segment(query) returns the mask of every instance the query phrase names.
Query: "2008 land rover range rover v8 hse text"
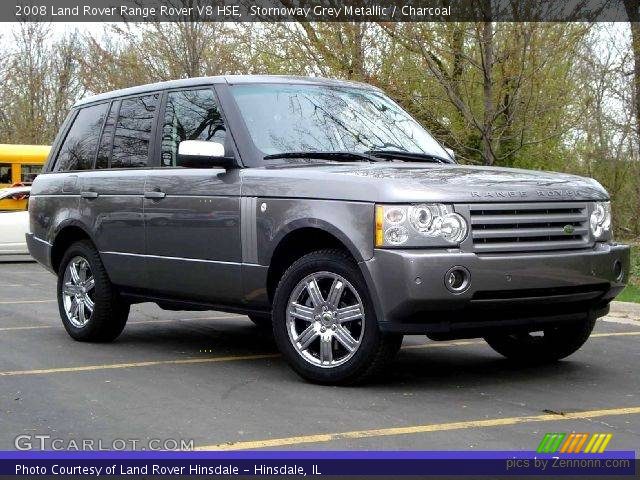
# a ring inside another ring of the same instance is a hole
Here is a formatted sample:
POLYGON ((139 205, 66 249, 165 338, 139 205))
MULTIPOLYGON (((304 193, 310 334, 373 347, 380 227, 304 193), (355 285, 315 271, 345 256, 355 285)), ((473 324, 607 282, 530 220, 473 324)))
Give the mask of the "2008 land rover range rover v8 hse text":
POLYGON ((565 174, 461 165, 416 122, 378 89, 366 85, 313 78, 239 76, 196 78, 136 87, 91 97, 74 106, 56 139, 43 174, 36 179, 31 190, 29 248, 35 258, 58 276, 58 303, 64 327, 76 341, 112 341, 123 331, 132 302, 154 302, 168 310, 212 309, 245 313, 257 324, 272 327, 278 347, 293 369, 306 379, 322 383, 350 383, 371 377, 397 353, 404 334, 425 334, 434 341, 481 336, 500 354, 518 361, 554 361, 572 354, 588 339, 597 318, 607 313, 609 302, 623 289, 629 274, 629 248, 612 242, 608 193, 594 180, 565 174))

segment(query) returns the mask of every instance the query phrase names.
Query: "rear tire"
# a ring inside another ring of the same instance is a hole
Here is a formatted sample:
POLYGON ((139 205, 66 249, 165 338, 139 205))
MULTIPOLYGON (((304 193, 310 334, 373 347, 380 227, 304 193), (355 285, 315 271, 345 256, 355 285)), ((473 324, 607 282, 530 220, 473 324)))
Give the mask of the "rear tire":
POLYGON ((57 292, 59 310, 63 325, 70 336, 76 340, 90 342, 110 342, 117 338, 125 327, 130 308, 129 304, 123 301, 109 279, 99 254, 91 242, 84 240, 72 244, 65 253, 62 259, 58 273, 57 292))
POLYGON ((321 384, 351 384, 363 382, 379 374, 395 356, 402 342, 402 335, 384 333, 380 331, 369 293, 361 273, 354 260, 341 250, 327 249, 310 253, 295 261, 284 273, 275 292, 273 311, 273 331, 277 346, 291 367, 304 379, 321 384))
POLYGON ((595 325, 595 319, 547 328, 542 335, 533 335, 529 333, 523 333, 504 335, 494 335, 484 338, 490 347, 508 359, 522 363, 538 364, 555 362, 576 352, 588 339, 595 325))

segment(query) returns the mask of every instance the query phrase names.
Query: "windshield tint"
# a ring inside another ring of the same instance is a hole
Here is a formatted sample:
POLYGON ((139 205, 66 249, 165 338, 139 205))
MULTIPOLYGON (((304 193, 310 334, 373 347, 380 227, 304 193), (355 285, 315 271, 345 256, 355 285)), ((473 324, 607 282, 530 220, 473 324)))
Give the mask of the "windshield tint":
POLYGON ((339 151, 364 152, 372 150, 397 150, 415 153, 424 153, 444 158, 450 157, 431 135, 396 104, 380 92, 363 88, 301 85, 256 84, 233 86, 232 91, 253 140, 257 147, 267 155, 289 152, 339 151))

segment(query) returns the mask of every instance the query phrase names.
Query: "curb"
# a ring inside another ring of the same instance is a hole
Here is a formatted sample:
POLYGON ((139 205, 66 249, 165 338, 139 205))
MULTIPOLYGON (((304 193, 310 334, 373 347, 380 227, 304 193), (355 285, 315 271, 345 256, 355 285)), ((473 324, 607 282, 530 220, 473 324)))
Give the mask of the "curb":
POLYGON ((611 306, 609 315, 620 315, 624 316, 631 315, 640 318, 640 303, 614 301, 609 305, 611 306))

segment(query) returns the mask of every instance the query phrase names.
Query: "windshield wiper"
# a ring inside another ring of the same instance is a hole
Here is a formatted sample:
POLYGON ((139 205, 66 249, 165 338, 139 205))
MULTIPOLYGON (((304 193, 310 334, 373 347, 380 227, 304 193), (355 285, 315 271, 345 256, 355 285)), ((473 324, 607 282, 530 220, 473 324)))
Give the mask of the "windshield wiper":
POLYGON ((425 161, 439 163, 455 163, 450 159, 444 158, 436 155, 425 153, 410 152, 402 150, 370 150, 366 152, 366 154, 380 158, 391 159, 396 159, 408 161, 425 161))
POLYGON ((266 155, 263 159, 285 159, 290 158, 313 159, 322 159, 348 162, 351 161, 360 161, 375 162, 381 160, 372 156, 369 152, 365 153, 343 151, 304 151, 302 152, 286 152, 266 155))

